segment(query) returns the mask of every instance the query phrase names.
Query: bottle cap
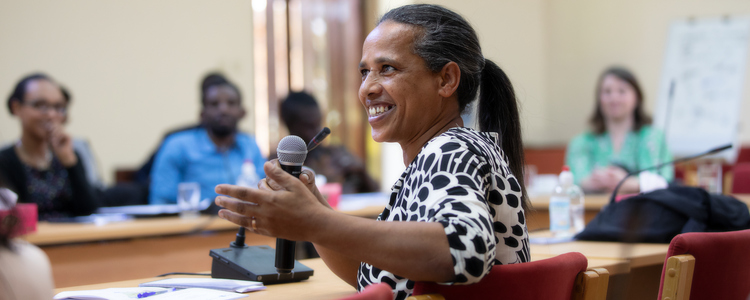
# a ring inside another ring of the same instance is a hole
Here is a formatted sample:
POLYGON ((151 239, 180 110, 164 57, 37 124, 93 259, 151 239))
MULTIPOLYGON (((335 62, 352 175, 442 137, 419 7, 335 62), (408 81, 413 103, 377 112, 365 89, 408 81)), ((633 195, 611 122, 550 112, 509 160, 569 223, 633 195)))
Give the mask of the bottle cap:
POLYGON ((563 165, 562 171, 559 176, 559 184, 563 186, 573 185, 573 176, 572 172, 570 172, 569 168, 566 164, 564 167, 563 165))

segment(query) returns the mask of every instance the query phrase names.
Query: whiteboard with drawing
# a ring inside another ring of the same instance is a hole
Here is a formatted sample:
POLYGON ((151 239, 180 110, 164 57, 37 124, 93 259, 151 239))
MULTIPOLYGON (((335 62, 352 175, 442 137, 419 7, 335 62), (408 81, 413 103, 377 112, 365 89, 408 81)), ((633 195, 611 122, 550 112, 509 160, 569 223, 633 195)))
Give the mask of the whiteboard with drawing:
POLYGON ((677 157, 699 153, 718 146, 733 143, 736 147, 717 156, 734 163, 739 149, 738 136, 743 87, 748 55, 748 40, 750 33, 750 17, 728 17, 724 18, 687 20, 673 22, 670 29, 655 116, 655 125, 664 130, 670 150, 677 157))

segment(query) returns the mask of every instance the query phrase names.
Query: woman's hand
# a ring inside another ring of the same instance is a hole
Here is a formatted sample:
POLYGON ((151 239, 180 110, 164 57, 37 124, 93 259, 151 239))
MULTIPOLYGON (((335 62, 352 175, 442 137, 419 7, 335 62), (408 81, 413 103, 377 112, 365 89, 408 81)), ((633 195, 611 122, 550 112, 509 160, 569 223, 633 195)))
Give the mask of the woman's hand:
MULTIPOLYGON (((611 166, 606 168, 596 169, 593 171, 589 178, 582 183, 585 190, 592 190, 597 191, 612 192, 620 181, 628 175, 627 171, 623 170, 622 168, 611 166)), ((633 177, 624 183, 620 192, 637 192, 638 188, 637 184, 634 185, 633 177)), ((636 179, 634 183, 638 183, 636 179)))
MULTIPOLYGON (((316 185, 315 178, 315 174, 313 170, 308 168, 303 167, 302 171, 300 175, 299 179, 318 200, 322 204, 326 207, 332 209, 325 198, 321 194, 316 185)), ((268 177, 261 180, 258 185, 258 188, 262 190, 275 191, 285 190, 279 183, 269 177, 268 177)), ((268 162, 279 168, 279 164, 278 159, 274 159, 268 162)))
POLYGON ((216 197, 216 204, 225 208, 219 211, 219 216, 259 234, 293 240, 310 240, 315 231, 329 218, 325 215, 331 211, 325 207, 302 181, 288 174, 279 167, 277 162, 266 162, 264 167, 267 177, 271 181, 271 185, 268 184, 269 180, 265 181, 263 189, 255 189, 223 184, 216 187, 216 192, 225 196, 216 197), (276 190, 272 189, 270 185, 277 186, 276 190))
POLYGON ((61 162, 64 167, 68 168, 76 165, 78 161, 73 148, 72 138, 65 132, 62 124, 53 123, 47 127, 48 133, 48 141, 51 147, 53 153, 57 159, 61 162))

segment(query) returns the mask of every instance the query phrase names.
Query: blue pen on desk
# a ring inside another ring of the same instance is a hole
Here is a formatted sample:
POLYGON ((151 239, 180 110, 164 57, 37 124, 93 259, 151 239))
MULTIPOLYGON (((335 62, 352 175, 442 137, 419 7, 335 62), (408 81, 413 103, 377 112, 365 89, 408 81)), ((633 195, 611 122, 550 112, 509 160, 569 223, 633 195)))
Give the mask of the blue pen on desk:
POLYGON ((168 292, 176 291, 177 290, 176 288, 172 288, 171 290, 158 291, 139 293, 137 296, 139 299, 148 297, 156 295, 161 294, 168 292))

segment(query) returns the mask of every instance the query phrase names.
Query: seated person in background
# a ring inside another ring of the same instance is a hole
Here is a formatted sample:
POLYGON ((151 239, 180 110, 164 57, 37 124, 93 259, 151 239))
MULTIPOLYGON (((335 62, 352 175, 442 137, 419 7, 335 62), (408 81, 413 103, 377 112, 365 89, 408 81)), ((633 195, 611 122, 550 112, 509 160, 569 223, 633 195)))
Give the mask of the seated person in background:
POLYGON ((253 137, 247 134, 238 132, 238 122, 245 114, 239 89, 232 83, 226 80, 216 80, 206 87, 202 96, 202 109, 200 114, 202 127, 187 130, 175 133, 167 137, 156 155, 151 173, 151 178, 149 200, 149 204, 161 204, 176 203, 178 184, 182 182, 198 182, 201 188, 201 199, 209 198, 213 200, 216 195, 213 188, 220 183, 235 183, 240 174, 243 162, 249 159, 254 165, 259 178, 265 177, 262 169, 265 161, 253 137))
MULTIPOLYGON (((180 127, 169 131, 163 136, 155 150, 151 153, 145 163, 139 169, 134 172, 132 181, 120 183, 109 189, 105 190, 105 198, 108 206, 131 205, 140 205, 149 203, 149 193, 151 178, 151 172, 156 155, 166 139, 173 134, 180 132, 202 128, 202 124, 200 123, 180 127)), ((203 96, 207 87, 218 81, 223 82, 227 81, 225 77, 218 73, 209 73, 203 79, 199 91, 199 95, 203 96)))
MULTIPOLYGON (((333 182, 342 183, 342 193, 357 193, 374 192, 378 190, 378 185, 367 173, 363 164, 358 158, 354 156, 343 146, 332 147, 321 145, 307 154, 305 166, 310 167, 319 175, 324 175, 328 183, 333 182)), ((313 96, 304 92, 292 92, 282 103, 280 107, 281 118, 287 127, 290 134, 301 137, 305 142, 309 142, 322 128, 322 119, 320 110, 317 102, 313 96)))
POLYGON ((12 238, 13 233, 20 222, 11 200, 7 198, 13 194, 2 188, 3 184, 0 180, 0 207, 9 208, 9 214, 4 217, 0 217, 0 267, 0 299, 48 300, 52 299, 54 286, 49 259, 41 249, 21 239, 12 238))
POLYGON ((21 123, 22 133, 18 142, 0 151, 0 175, 7 179, 7 186, 17 194, 20 202, 37 203, 39 211, 39 218, 43 220, 56 217, 65 217, 91 214, 100 206, 95 191, 90 185, 79 155, 74 149, 72 139, 65 131, 63 124, 67 117, 68 109, 71 99, 65 97, 59 85, 49 77, 43 74, 33 74, 22 79, 15 87, 7 102, 10 113, 18 118, 21 123))
MULTIPOLYGON (((651 118, 644 112, 642 91, 634 75, 628 70, 618 67, 610 67, 600 76, 596 91, 596 108, 590 120, 592 130, 575 137, 568 146, 566 154, 566 162, 574 176, 575 182, 587 191, 598 192, 611 192, 622 179, 631 171, 649 167, 672 160, 671 155, 662 132, 651 126, 651 118)), ((639 192, 639 179, 634 176, 625 181, 618 192, 633 193, 639 192)), ((674 173, 673 166, 669 165, 654 171, 669 181, 673 181, 674 173)))
MULTIPOLYGON (((183 131, 190 130, 202 127, 201 123, 190 125, 177 128, 166 133, 155 150, 141 168, 137 170, 134 176, 135 183, 145 185, 147 189, 150 182, 150 176, 156 154, 163 144, 167 137, 175 133, 183 131)), ((207 88, 217 82, 226 82, 227 80, 222 74, 213 72, 206 75, 201 82, 199 93, 201 96, 205 94, 207 88)))

